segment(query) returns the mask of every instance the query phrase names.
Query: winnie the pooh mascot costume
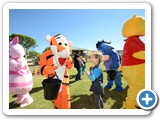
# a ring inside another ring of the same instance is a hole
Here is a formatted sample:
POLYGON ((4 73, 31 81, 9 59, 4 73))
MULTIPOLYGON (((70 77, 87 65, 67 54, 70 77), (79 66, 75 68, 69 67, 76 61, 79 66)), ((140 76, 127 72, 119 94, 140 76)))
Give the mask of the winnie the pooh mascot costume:
POLYGON ((134 109, 138 107, 139 107, 136 100, 136 97, 139 91, 145 88, 145 45, 140 39, 141 36, 145 36, 145 20, 143 17, 139 16, 133 15, 133 17, 125 22, 123 26, 122 33, 125 38, 126 38, 123 50, 122 63, 122 72, 123 76, 126 80, 128 83, 129 87, 125 104, 125 108, 128 109, 134 109))

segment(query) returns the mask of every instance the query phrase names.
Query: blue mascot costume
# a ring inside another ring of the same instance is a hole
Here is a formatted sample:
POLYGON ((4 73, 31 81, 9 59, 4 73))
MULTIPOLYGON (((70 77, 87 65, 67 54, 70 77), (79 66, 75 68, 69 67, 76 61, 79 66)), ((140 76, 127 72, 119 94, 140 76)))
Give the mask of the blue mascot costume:
POLYGON ((98 41, 98 43, 96 45, 97 49, 101 52, 102 52, 103 55, 104 65, 106 69, 107 75, 108 73, 107 80, 108 82, 106 86, 104 87, 109 88, 111 88, 113 86, 113 82, 115 82, 116 86, 115 90, 117 91, 121 91, 123 90, 122 86, 121 77, 121 73, 122 72, 118 71, 118 69, 120 66, 120 59, 119 55, 115 49, 111 46, 108 44, 111 44, 103 40, 102 41, 98 41))

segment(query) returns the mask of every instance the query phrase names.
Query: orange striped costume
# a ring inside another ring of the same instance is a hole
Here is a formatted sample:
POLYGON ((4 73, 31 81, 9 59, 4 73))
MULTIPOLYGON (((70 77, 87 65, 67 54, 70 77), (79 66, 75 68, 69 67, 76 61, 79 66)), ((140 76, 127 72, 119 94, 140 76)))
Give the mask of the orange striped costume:
POLYGON ((68 69, 71 69, 73 64, 72 63, 72 59, 69 55, 71 54, 70 46, 71 46, 70 42, 62 35, 58 35, 51 37, 50 37, 46 39, 50 42, 50 46, 51 50, 47 50, 47 51, 40 55, 40 59, 39 64, 40 65, 39 69, 42 75, 44 75, 47 77, 55 76, 55 72, 58 73, 58 72, 61 73, 57 76, 61 76, 62 82, 61 90, 60 90, 58 95, 56 99, 54 100, 53 101, 54 107, 60 109, 69 109, 70 107, 70 103, 69 84, 68 69), (58 71, 59 70, 61 71, 58 71))

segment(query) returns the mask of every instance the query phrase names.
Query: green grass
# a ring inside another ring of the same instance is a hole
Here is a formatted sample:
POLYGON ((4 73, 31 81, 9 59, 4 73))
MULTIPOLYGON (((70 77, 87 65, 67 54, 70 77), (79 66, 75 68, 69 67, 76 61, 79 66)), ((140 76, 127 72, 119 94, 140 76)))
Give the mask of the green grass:
MULTIPOLYGON (((70 90, 71 104, 71 108, 74 109, 94 109, 95 107, 93 99, 93 94, 89 89, 91 85, 91 82, 86 75, 82 75, 82 80, 75 82, 75 74, 77 73, 75 68, 73 67, 70 71, 69 69, 70 81, 70 90)), ((16 99, 16 96, 10 96, 9 99, 10 103, 9 104, 9 108, 12 109, 53 109, 53 106, 51 101, 47 100, 44 99, 43 92, 43 88, 41 83, 45 77, 41 75, 37 75, 33 76, 34 85, 32 90, 29 94, 33 97, 34 101, 32 104, 23 108, 20 108, 19 105, 17 105, 13 104, 16 99)), ((120 109, 124 108, 124 106, 123 104, 127 95, 127 83, 122 77, 122 81, 124 90, 120 92, 114 91, 115 85, 110 89, 105 89, 105 93, 103 96, 104 105, 104 109, 120 109)), ((103 85, 104 87, 107 83, 106 77, 106 73, 104 73, 104 81, 103 85)), ((33 68, 35 68, 37 72, 38 68, 38 66, 30 66, 31 73, 33 70, 33 68)), ((92 64, 91 63, 87 63, 87 67, 86 69, 87 71, 92 64)), ((103 70, 105 70, 103 65, 101 65, 103 70)))

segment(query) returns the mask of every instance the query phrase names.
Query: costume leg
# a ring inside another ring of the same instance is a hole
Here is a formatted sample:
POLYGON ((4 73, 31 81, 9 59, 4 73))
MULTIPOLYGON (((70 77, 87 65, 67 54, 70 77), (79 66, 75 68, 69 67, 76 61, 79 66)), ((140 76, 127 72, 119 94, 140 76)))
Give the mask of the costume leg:
POLYGON ((62 97, 61 104, 61 109, 70 109, 71 108, 70 103, 70 97, 69 90, 69 86, 65 85, 63 85, 63 90, 61 94, 61 99, 62 97))
POLYGON ((104 87, 107 88, 111 88, 113 85, 113 80, 109 80, 111 79, 107 76, 107 80, 108 82, 106 86, 104 87))
POLYGON ((33 98, 28 94, 30 93, 28 93, 24 95, 25 97, 25 98, 20 105, 20 107, 24 107, 30 104, 34 101, 33 98))
POLYGON ((69 90, 69 86, 63 85, 62 86, 62 91, 60 92, 55 100, 53 100, 54 107, 60 109, 70 109, 70 99, 69 90))
POLYGON ((123 75, 127 82, 128 82, 129 88, 127 94, 127 96, 125 104, 125 108, 128 109, 133 109, 138 108, 135 106, 138 106, 136 99, 137 95, 139 92, 141 90, 145 88, 145 64, 140 64, 142 65, 137 65, 130 67, 124 67, 122 73, 123 71, 123 75))
POLYGON ((17 95, 17 100, 13 103, 16 104, 20 104, 24 99, 24 95, 17 95))
POLYGON ((121 76, 121 72, 117 71, 117 76, 115 81, 116 87, 116 91, 122 91, 123 90, 122 85, 121 76))
MULTIPOLYGON (((58 93, 57 98, 55 100, 52 100, 54 108, 56 108, 56 109, 60 109, 61 106, 60 103, 61 103, 61 93, 62 91, 60 93, 58 93)), ((62 89, 63 90, 63 89, 62 89)))

